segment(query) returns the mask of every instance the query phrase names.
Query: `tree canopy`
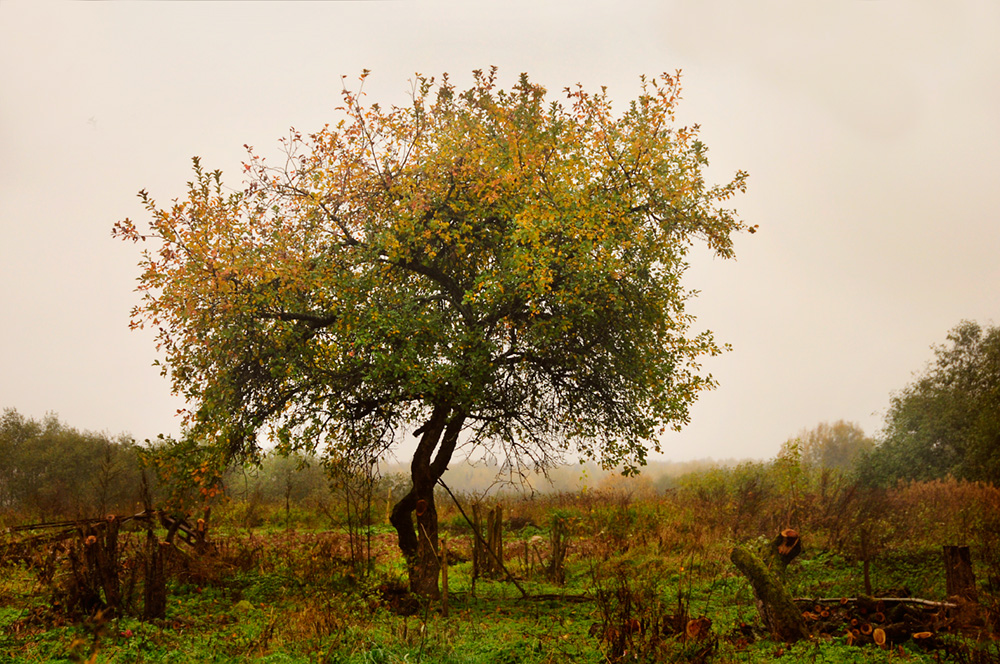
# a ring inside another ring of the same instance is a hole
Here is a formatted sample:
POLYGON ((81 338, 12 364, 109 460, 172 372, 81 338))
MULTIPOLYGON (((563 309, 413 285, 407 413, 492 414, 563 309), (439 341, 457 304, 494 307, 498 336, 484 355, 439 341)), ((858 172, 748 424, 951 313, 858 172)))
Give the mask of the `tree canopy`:
POLYGON ((1000 482, 1000 327, 983 328, 977 322, 963 321, 948 333, 946 344, 933 347, 935 358, 914 381, 892 396, 878 447, 866 464, 865 474, 875 481, 891 481, 899 479, 923 480, 951 476, 961 479, 1000 482))
POLYGON ((161 208, 145 191, 140 194, 151 217, 148 230, 127 219, 116 224, 116 234, 129 241, 156 241, 141 254, 140 303, 131 324, 153 327, 173 388, 194 405, 188 417, 194 434, 218 442, 236 456, 254 456, 262 430, 289 448, 325 446, 352 455, 380 456, 411 423, 419 440, 412 464, 414 491, 401 501, 393 520, 408 558, 419 545, 409 517, 415 510, 429 541, 437 541, 431 489, 460 443, 492 453, 511 467, 548 467, 570 452, 633 472, 659 444, 659 432, 684 425, 697 395, 715 384, 699 367, 699 358, 721 351, 710 332, 693 333, 685 305, 693 293, 681 284, 691 244, 700 240, 724 259, 733 256, 732 234, 749 228, 725 204, 747 181, 742 171, 720 186, 704 182, 707 152, 696 127, 677 127, 673 117, 680 95, 679 74, 642 80, 642 93, 616 116, 607 93, 567 87, 560 103, 524 75, 508 91, 497 87, 496 70, 475 72, 473 86, 459 92, 449 80, 416 76, 408 106, 387 108, 365 102, 363 90, 344 90, 340 121, 307 135, 292 129, 277 167, 249 148, 245 186, 233 193, 196 158, 186 197, 161 208))

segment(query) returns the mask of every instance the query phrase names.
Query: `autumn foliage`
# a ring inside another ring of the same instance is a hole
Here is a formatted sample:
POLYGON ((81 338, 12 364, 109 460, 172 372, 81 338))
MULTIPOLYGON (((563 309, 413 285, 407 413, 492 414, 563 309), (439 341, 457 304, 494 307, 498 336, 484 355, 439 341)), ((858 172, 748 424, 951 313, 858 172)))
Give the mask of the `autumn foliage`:
POLYGON ((256 456, 258 436, 265 431, 286 448, 325 446, 338 454, 380 458, 411 423, 420 441, 413 460, 413 490, 401 499, 393 518, 404 554, 431 564, 437 525, 432 493, 460 440, 498 456, 509 470, 550 467, 570 451, 609 467, 637 468, 658 445, 658 432, 687 423, 689 405, 714 382, 700 371, 699 357, 720 352, 710 332, 692 334, 685 304, 691 293, 681 284, 690 245, 701 240, 720 257, 733 256, 732 234, 749 228, 722 204, 745 187, 745 172, 717 187, 705 183, 706 150, 695 127, 676 127, 673 114, 681 94, 678 75, 644 80, 641 95, 616 116, 609 95, 567 87, 563 102, 547 100, 546 91, 523 75, 510 90, 499 89, 495 71, 476 72, 472 88, 459 92, 448 79, 415 78, 409 106, 388 108, 366 103, 362 91, 343 91, 342 120, 308 135, 292 130, 277 168, 250 149, 244 188, 229 194, 219 172, 205 172, 197 158, 187 197, 163 208, 142 191, 150 217, 148 230, 126 220, 116 225, 116 235, 130 241, 153 241, 141 256, 140 301, 132 325, 153 327, 175 390, 196 406, 188 417, 195 437, 223 446, 231 456, 256 456), (421 500, 429 505, 413 525, 413 510, 421 500))

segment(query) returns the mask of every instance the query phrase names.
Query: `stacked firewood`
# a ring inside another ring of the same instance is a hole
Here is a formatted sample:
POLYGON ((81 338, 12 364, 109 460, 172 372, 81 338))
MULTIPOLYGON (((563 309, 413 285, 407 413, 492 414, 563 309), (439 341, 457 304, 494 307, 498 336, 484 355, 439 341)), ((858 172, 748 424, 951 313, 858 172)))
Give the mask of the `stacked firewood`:
POLYGON ((974 612, 963 610, 964 605, 948 602, 940 602, 911 598, 877 598, 861 596, 853 598, 813 599, 798 598, 793 600, 799 608, 810 632, 817 635, 842 636, 851 644, 873 644, 885 647, 900 645, 911 641, 920 647, 937 648, 941 634, 975 628, 979 619, 974 612))

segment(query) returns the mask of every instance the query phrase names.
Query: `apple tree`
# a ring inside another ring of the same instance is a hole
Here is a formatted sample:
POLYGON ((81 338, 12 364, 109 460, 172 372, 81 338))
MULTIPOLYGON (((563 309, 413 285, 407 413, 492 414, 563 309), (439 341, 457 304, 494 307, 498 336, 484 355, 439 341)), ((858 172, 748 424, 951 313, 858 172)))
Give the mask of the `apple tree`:
POLYGON ((677 126, 674 115, 680 95, 679 74, 642 80, 641 94, 617 113, 607 93, 571 87, 555 100, 524 74, 509 90, 498 87, 495 70, 475 72, 472 87, 459 91, 449 78, 415 77, 409 103, 387 108, 366 101, 362 88, 344 91, 339 121, 306 135, 292 129, 277 166, 248 148, 244 184, 234 192, 196 159, 186 196, 161 207, 145 192, 139 193, 149 213, 148 227, 121 220, 114 234, 144 245, 132 326, 154 329, 165 375, 192 406, 187 416, 193 434, 220 446, 233 458, 254 458, 265 436, 288 449, 318 449, 366 461, 383 457, 409 430, 415 438, 410 487, 390 516, 409 569, 411 589, 424 596, 437 595, 437 520, 433 491, 459 446, 492 454, 511 471, 548 468, 570 454, 635 473, 665 429, 682 427, 698 394, 715 383, 699 366, 700 358, 721 352, 710 331, 694 333, 685 305, 693 293, 681 284, 692 245, 701 241, 723 259, 733 256, 733 234, 753 230, 724 205, 745 187, 745 172, 718 186, 705 183, 707 154, 696 127, 677 126))

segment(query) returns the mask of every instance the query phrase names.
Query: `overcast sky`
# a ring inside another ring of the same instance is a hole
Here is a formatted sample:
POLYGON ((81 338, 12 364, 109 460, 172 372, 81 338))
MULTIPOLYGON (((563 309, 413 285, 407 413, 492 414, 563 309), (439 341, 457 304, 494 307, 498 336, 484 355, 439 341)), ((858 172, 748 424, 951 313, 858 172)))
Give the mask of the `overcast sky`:
POLYGON ((178 432, 177 401, 152 363, 156 356, 151 333, 128 331, 129 309, 136 303, 137 247, 111 239, 111 225, 125 217, 146 220, 135 194, 144 187, 161 203, 183 193, 194 154, 237 186, 244 142, 263 155, 278 154, 278 140, 292 126, 309 132, 334 119, 343 74, 354 80, 364 67, 374 71, 366 86, 371 102, 404 103, 411 75, 449 72, 461 87, 474 69, 498 65, 504 86, 523 72, 555 93, 577 81, 592 89, 602 85, 622 104, 637 94, 640 76, 683 69, 684 94, 679 121, 699 124, 712 161, 710 179, 725 181, 739 168, 750 172, 749 192, 734 202, 746 222, 760 225, 758 234, 739 238, 735 262, 696 253, 686 283, 702 292, 691 311, 735 350, 706 364, 721 386, 701 398, 685 431, 664 439, 667 458, 770 458, 785 440, 824 421, 850 420, 875 434, 893 391, 903 387, 962 318, 1000 324, 1000 3, 951 1, 723 2, 422 2, 52 2, 1 0, 0 9, 0 405, 37 419, 52 411, 76 428, 145 437, 178 432))

